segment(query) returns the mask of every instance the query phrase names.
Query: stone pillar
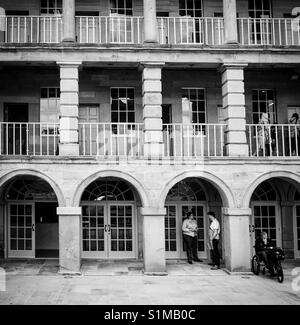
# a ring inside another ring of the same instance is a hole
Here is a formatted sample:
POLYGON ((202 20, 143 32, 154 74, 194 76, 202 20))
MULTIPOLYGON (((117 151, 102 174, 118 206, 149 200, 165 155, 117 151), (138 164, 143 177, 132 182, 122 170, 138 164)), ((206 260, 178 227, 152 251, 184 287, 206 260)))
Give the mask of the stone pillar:
POLYGON ((81 62, 56 62, 60 67, 60 88, 61 92, 60 99, 60 132, 59 155, 66 156, 79 156, 78 119, 79 92, 78 69, 81 62))
POLYGON ((59 217, 59 257, 60 273, 80 273, 81 261, 81 207, 57 207, 57 213, 59 217))
POLYGON ((244 64, 224 64, 221 68, 222 80, 222 87, 223 109, 225 109, 225 121, 227 124, 227 128, 225 132, 226 136, 225 144, 226 148, 226 154, 229 156, 249 156, 249 149, 246 137, 246 118, 244 84, 244 68, 248 65, 244 64))
POLYGON ((243 209, 223 208, 224 241, 225 251, 225 268, 231 272, 249 272, 251 268, 250 267, 250 262, 251 258, 250 253, 250 245, 249 222, 251 213, 251 209, 243 209))
POLYGON ((230 44, 237 44, 238 42, 237 20, 236 0, 223 0, 223 9, 224 23, 225 39, 225 43, 230 44))
POLYGON ((161 74, 163 64, 153 63, 142 63, 143 68, 142 77, 142 85, 143 107, 144 135, 144 155, 147 157, 153 157, 157 158, 162 156, 163 152, 163 143, 162 120, 162 87, 161 74))
POLYGON ((74 42, 76 41, 76 37, 75 16, 75 0, 63 0, 63 42, 74 42))
POLYGON ((157 28, 156 7, 156 0, 143 0, 144 14, 144 42, 147 43, 156 43, 158 42, 157 35, 158 33, 157 28))
POLYGON ((6 15, 4 8, 0 7, 0 44, 1 42, 5 42, 6 25, 6 19, 5 15, 6 15))
POLYGON ((166 274, 166 268, 165 245, 165 221, 166 209, 152 208, 141 208, 141 214, 143 217, 143 248, 144 270, 145 274, 166 274))

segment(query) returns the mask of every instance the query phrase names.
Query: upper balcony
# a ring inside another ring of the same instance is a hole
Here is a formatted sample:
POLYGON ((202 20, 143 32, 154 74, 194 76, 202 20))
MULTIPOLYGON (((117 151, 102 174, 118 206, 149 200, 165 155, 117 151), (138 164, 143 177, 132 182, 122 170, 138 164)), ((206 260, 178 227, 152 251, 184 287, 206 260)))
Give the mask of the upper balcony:
POLYGON ((280 5, 270 0, 248 0, 248 7, 238 2, 232 7, 222 6, 227 0, 211 2, 207 1, 185 1, 173 0, 168 9, 169 1, 156 1, 156 12, 149 3, 155 3, 155 0, 147 1, 138 0, 134 2, 130 1, 111 1, 107 4, 97 4, 87 6, 82 0, 66 2, 59 0, 51 2, 42 1, 39 7, 37 2, 29 11, 19 4, 13 5, 2 4, 0 0, 0 6, 4 7, 0 13, 0 45, 27 45, 31 44, 50 45, 60 44, 66 40, 72 39, 72 45, 107 46, 123 45, 140 47, 144 44, 152 43, 159 47, 169 47, 174 48, 182 46, 191 48, 204 47, 211 47, 226 48, 235 45, 241 48, 246 47, 280 48, 300 47, 300 29, 299 20, 293 13, 298 14, 291 3, 283 1, 280 5), (74 7, 68 7, 72 2, 74 7), (232 13, 236 12, 238 18, 232 13))

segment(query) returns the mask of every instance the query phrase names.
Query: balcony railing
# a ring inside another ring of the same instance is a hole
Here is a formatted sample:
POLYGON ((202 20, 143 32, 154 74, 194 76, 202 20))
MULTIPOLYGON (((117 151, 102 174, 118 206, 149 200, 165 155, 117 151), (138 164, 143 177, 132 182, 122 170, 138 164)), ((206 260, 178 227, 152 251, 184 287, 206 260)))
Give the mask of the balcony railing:
POLYGON ((143 133, 143 124, 134 123, 130 124, 126 123, 79 123, 79 145, 80 155, 87 156, 104 156, 139 157, 143 156, 143 146, 144 142, 143 133))
POLYGON ((192 44, 199 45, 222 45, 224 41, 224 22, 223 18, 200 18, 178 17, 162 17, 157 19, 158 25, 158 36, 160 44, 175 44, 182 45, 186 44, 188 45, 192 44))
POLYGON ((295 19, 267 18, 254 19, 250 18, 238 18, 238 22, 239 42, 242 45, 249 45, 256 46, 260 45, 267 46, 300 46, 300 28, 299 21, 295 19))
POLYGON ((62 39, 62 16, 0 16, 0 24, 5 27, 5 31, 4 42, 7 43, 60 43, 62 39))
POLYGON ((224 156, 224 133, 226 126, 225 124, 163 124, 164 156, 169 157, 220 157, 224 156))
POLYGON ((107 16, 101 17, 81 16, 77 16, 76 19, 76 25, 77 43, 92 43, 96 44, 107 43, 132 44, 141 44, 143 41, 143 17, 107 16))
POLYGON ((47 123, 12 123, 0 122, 0 151, 1 155, 25 156, 51 156, 58 155, 59 133, 59 124, 47 123))
POLYGON ((249 156, 260 156, 265 157, 269 156, 274 157, 285 157, 300 156, 300 125, 286 124, 267 124, 263 125, 251 124, 246 125, 247 136, 249 147, 249 156))

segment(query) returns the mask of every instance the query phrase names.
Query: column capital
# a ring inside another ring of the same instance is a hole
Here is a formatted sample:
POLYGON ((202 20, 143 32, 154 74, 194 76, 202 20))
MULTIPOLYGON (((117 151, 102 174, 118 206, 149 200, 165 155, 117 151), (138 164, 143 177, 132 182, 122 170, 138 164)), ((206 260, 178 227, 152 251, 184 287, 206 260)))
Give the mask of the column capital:
POLYGON ((156 62, 148 61, 142 61, 141 63, 140 61, 139 67, 142 71, 145 68, 161 68, 161 69, 165 66, 165 62, 160 61, 156 62))
POLYGON ((248 217, 252 215, 252 210, 249 208, 231 208, 223 207, 222 210, 223 215, 226 216, 240 217, 244 217, 246 216, 248 217))
POLYGON ((78 67, 82 65, 82 61, 58 61, 55 63, 61 67, 78 67))
POLYGON ((152 207, 142 207, 140 212, 142 216, 154 216, 152 217, 159 216, 165 216, 166 214, 166 208, 152 207))
POLYGON ((77 216, 82 214, 82 208, 80 207, 57 207, 57 214, 60 216, 77 216))
POLYGON ((228 62, 224 62, 218 67, 218 71, 221 73, 229 69, 234 70, 239 70, 243 69, 244 70, 248 65, 248 63, 238 63, 228 62))

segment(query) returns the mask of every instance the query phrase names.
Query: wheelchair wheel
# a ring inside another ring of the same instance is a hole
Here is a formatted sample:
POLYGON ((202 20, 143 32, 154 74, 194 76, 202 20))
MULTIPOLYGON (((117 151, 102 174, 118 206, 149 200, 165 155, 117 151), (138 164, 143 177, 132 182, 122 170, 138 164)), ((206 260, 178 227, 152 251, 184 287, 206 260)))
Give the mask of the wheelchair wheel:
POLYGON ((255 275, 259 275, 260 271, 260 264, 259 257, 256 255, 254 255, 252 259, 252 271, 255 275))
POLYGON ((284 277, 283 270, 281 263, 279 262, 276 268, 277 275, 277 279, 279 283, 282 283, 284 281, 284 277))

